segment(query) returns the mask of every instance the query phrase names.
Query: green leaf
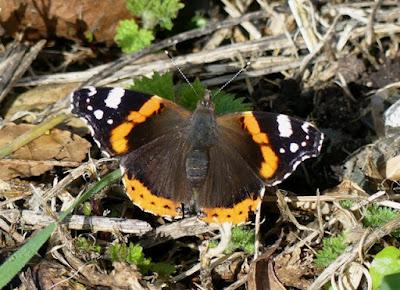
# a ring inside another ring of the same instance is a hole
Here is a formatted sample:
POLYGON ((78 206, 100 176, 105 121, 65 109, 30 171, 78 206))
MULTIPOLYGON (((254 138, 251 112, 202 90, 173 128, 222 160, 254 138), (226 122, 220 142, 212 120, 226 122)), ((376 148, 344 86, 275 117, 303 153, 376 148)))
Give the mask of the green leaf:
POLYGON ((154 39, 153 32, 149 30, 144 29, 140 29, 134 20, 121 20, 118 24, 116 30, 116 34, 114 40, 121 48, 124 53, 130 53, 141 49, 151 44, 154 39))
POLYGON ((379 290, 398 290, 399 288, 400 277, 400 273, 394 273, 396 274, 387 275, 383 277, 379 290))
POLYGON ((206 26, 208 22, 208 19, 203 16, 203 15, 196 12, 195 17, 194 15, 190 21, 192 27, 195 28, 200 28, 206 26))
POLYGON ((346 248, 345 237, 343 234, 337 236, 326 238, 323 239, 323 248, 317 252, 316 257, 314 261, 315 265, 319 268, 324 268, 328 266, 340 255, 341 255, 346 248))
POLYGON ((380 289, 380 287, 383 277, 390 274, 399 273, 400 271, 400 250, 392 246, 383 248, 380 252, 375 255, 374 259, 371 264, 369 271, 370 275, 371 275, 372 281, 373 290, 380 289))
POLYGON ((162 276, 167 277, 171 275, 176 272, 176 269, 174 265, 168 263, 162 262, 158 262, 156 263, 152 263, 150 267, 151 272, 155 272, 162 276))
MULTIPOLYGON (((176 90, 176 96, 175 98, 172 72, 170 73, 160 74, 156 71, 151 78, 145 77, 138 79, 136 79, 130 89, 145 93, 152 94, 174 101, 185 108, 191 111, 195 110, 198 103, 203 97, 206 89, 204 85, 197 79, 192 83, 192 87, 186 83, 179 85, 176 90)), ((213 98, 214 91, 211 97, 214 103, 216 114, 222 114, 251 110, 251 105, 245 102, 243 98, 237 98, 232 94, 221 91, 213 98)))
POLYGON ((185 83, 180 85, 177 89, 176 96, 177 94, 177 103, 189 110, 192 111, 196 108, 197 104, 203 97, 205 92, 205 88, 201 82, 197 79, 192 83, 192 87, 193 87, 195 91, 191 88, 189 84, 185 83))
MULTIPOLYGON (((386 207, 382 207, 375 204, 373 204, 366 209, 364 213, 363 224, 367 227, 377 228, 398 217, 399 215, 400 214, 396 211, 390 208, 386 207)), ((393 231, 392 234, 393 236, 399 238, 400 236, 400 229, 393 231)))
POLYGON ((158 72, 154 72, 151 78, 149 78, 144 76, 139 79, 135 79, 134 84, 130 88, 130 89, 145 93, 157 95, 170 100, 174 100, 174 89, 173 82, 172 73, 159 74, 158 72))
POLYGON ((232 236, 231 241, 226 251, 227 253, 231 253, 238 249, 244 251, 249 254, 253 254, 255 250, 254 246, 255 240, 255 231, 252 229, 247 229, 243 227, 234 227, 232 230, 232 236))
POLYGON ((172 19, 176 18, 178 11, 184 7, 184 4, 180 3, 180 1, 178 0, 152 0, 155 4, 153 8, 153 11, 155 16, 158 20, 161 27, 167 29, 167 30, 171 30, 173 26, 172 19))
POLYGON ((178 0, 127 0, 127 7, 130 12, 134 15, 142 18, 143 27, 147 29, 154 29, 155 25, 159 25, 167 30, 171 30, 173 26, 172 19, 176 18, 178 11, 185 6, 178 0))
MULTIPOLYGON (((245 98, 241 97, 242 98, 237 98, 232 94, 226 93, 222 91, 215 96, 216 97, 211 97, 215 105, 215 110, 218 115, 237 112, 248 111, 252 109, 252 107, 250 103, 245 103, 245 98)), ((213 96, 215 95, 217 91, 213 91, 211 95, 213 96)))
POLYGON ((152 9, 150 8, 151 6, 153 1, 151 0, 146 1, 144 0, 126 0, 127 8, 132 14, 136 16, 140 16, 145 10, 152 9))
POLYGON ((39 231, 31 237, 29 239, 21 248, 6 260, 0 267, 0 289, 6 286, 11 280, 31 259, 48 239, 57 227, 57 223, 52 223, 47 226, 39 231))

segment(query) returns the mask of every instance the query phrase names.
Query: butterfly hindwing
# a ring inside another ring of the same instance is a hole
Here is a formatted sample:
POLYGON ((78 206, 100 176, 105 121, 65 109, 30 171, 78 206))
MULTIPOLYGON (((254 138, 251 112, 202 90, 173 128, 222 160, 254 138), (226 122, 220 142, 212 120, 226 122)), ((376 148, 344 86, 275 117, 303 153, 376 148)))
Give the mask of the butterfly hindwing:
POLYGON ((220 135, 218 144, 209 150, 209 164, 208 173, 203 187, 201 193, 198 198, 198 204, 201 210, 203 220, 210 223, 217 223, 230 222, 237 224, 244 222, 248 219, 250 212, 254 212, 261 200, 259 196, 259 192, 264 185, 263 181, 255 174, 253 170, 246 162, 241 155, 228 144, 224 138, 220 135))
POLYGON ((132 202, 146 211, 158 215, 166 217, 181 217, 183 212, 182 203, 188 204, 191 198, 191 191, 186 179, 185 160, 189 148, 187 143, 182 135, 182 131, 172 131, 171 134, 162 136, 128 154, 122 158, 121 164, 124 174, 123 179, 128 195, 132 202))
POLYGON ((84 118, 88 123, 92 129, 92 134, 101 147, 111 156, 125 154, 165 134, 169 131, 178 127, 190 116, 190 113, 172 102, 156 96, 132 91, 121 88, 93 87, 86 87, 72 93, 71 97, 72 107, 72 113, 84 118))
POLYGON ((282 114, 277 114, 265 112, 245 112, 229 114, 220 117, 217 121, 220 127, 220 135, 224 137, 224 142, 229 143, 243 158, 250 167, 264 180, 267 185, 275 185, 281 182, 289 176, 303 160, 312 157, 317 156, 320 151, 324 137, 322 133, 311 124, 282 114))

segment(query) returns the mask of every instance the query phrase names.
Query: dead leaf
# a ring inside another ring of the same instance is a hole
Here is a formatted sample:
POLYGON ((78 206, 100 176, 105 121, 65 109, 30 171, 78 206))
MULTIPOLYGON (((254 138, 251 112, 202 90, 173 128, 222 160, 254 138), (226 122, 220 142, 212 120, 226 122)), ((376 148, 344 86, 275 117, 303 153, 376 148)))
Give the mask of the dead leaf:
POLYGON ((56 36, 79 41, 88 41, 88 35, 93 35, 94 41, 112 43, 115 35, 115 29, 120 19, 133 18, 127 9, 124 0, 107 1, 89 0, 73 0, 69 1, 55 0, 44 0, 40 1, 32 0, 22 0, 16 1, 0 0, 0 24, 8 34, 14 35, 23 31, 25 37, 30 40, 35 40, 45 38, 50 38, 56 36))
MULTIPOLYGON (((8 110, 5 116, 5 120, 14 121, 10 118, 16 118, 20 117, 16 114, 21 114, 25 112, 39 112, 67 95, 80 85, 77 83, 67 83, 69 84, 55 85, 47 85, 36 87, 25 92, 19 95, 8 110)), ((30 119, 25 117, 22 119, 28 122, 33 121, 30 119)))
MULTIPOLYGON (((14 152, 9 159, 4 159, 0 160, 0 166, 2 169, 0 172, 0 179, 7 180, 17 177, 21 177, 38 176, 51 169, 55 166, 72 167, 78 166, 85 158, 91 145, 88 141, 68 131, 57 129, 53 129, 47 134, 43 135, 14 152)), ((17 137, 26 132, 34 127, 34 125, 26 124, 8 124, 0 130, 0 146, 7 144, 17 137)))
POLYGON ((273 263, 272 256, 278 248, 280 240, 273 245, 268 248, 263 254, 251 263, 248 275, 247 286, 248 289, 253 290, 281 289, 285 289, 279 280, 276 276, 273 267, 273 263))
POLYGON ((400 155, 395 156, 386 161, 385 176, 386 178, 392 180, 392 181, 396 181, 400 180, 400 155))
POLYGON ((38 264, 35 268, 36 276, 41 289, 51 289, 58 290, 67 289, 71 289, 69 284, 70 280, 67 278, 70 276, 70 272, 62 265, 56 262, 47 260, 44 260, 38 264))

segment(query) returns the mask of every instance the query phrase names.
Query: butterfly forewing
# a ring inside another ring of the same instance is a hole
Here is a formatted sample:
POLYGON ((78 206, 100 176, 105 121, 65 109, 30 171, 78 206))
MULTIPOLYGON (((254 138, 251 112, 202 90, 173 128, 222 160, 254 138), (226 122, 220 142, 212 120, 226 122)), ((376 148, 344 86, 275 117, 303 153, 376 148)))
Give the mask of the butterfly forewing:
POLYGON ((265 112, 244 112, 225 115, 217 119, 220 126, 220 134, 225 141, 222 142, 230 143, 233 147, 259 176, 264 180, 267 185, 275 185, 281 182, 289 176, 303 160, 312 157, 317 156, 320 151, 324 137, 322 133, 311 124, 282 114, 277 114, 265 112))
POLYGON ((126 90, 122 88, 92 87, 86 87, 72 93, 71 97, 72 107, 72 113, 84 118, 92 129, 92 135, 102 148, 110 155, 122 155, 134 150, 156 138, 166 134, 170 130, 183 126, 190 113, 172 102, 161 98, 157 96, 126 90))

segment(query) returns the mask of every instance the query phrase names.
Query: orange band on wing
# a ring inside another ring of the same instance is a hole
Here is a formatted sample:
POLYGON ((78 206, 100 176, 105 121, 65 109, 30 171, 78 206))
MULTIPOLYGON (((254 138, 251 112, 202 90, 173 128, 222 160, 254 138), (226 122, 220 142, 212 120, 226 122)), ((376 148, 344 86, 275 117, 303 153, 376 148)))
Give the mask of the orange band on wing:
POLYGON ((261 150, 264 160, 261 165, 261 168, 259 172, 262 177, 268 178, 272 177, 275 173, 278 167, 279 158, 271 148, 272 147, 266 146, 268 145, 263 145, 262 147, 261 145, 261 150))
POLYGON ((202 209, 202 213, 206 216, 201 218, 204 221, 208 223, 219 223, 230 222, 236 224, 242 223, 247 221, 250 212, 255 212, 259 203, 261 202, 260 198, 255 199, 255 200, 249 197, 237 204, 231 208, 224 208, 220 207, 216 208, 206 208, 202 209))
POLYGON ((126 121, 111 131, 110 141, 112 148, 117 154, 121 154, 125 153, 129 150, 128 143, 128 136, 135 126, 146 121, 146 119, 160 111, 162 107, 161 102, 161 98, 154 96, 144 103, 138 111, 133 111, 126 117, 126 121))
POLYGON ((130 122, 125 122, 123 123, 112 130, 111 133, 110 141, 112 148, 116 153, 120 154, 124 153, 128 151, 128 141, 127 137, 133 128, 134 124, 130 122))
POLYGON ((262 132, 260 128, 259 124, 257 120, 251 112, 247 112, 249 113, 244 113, 243 120, 243 124, 245 128, 250 134, 254 142, 260 145, 260 149, 264 160, 261 164, 261 169, 260 167, 259 173, 262 177, 266 178, 270 178, 274 175, 278 168, 279 162, 279 158, 269 144, 269 139, 267 134, 262 132))
POLYGON ((123 180, 125 186, 127 191, 127 194, 134 204, 135 204, 144 210, 153 214, 166 217, 172 217, 177 218, 183 216, 179 211, 181 208, 181 204, 173 201, 169 199, 157 196, 151 193, 151 191, 141 182, 137 179, 129 179, 127 175, 124 175, 123 180))

